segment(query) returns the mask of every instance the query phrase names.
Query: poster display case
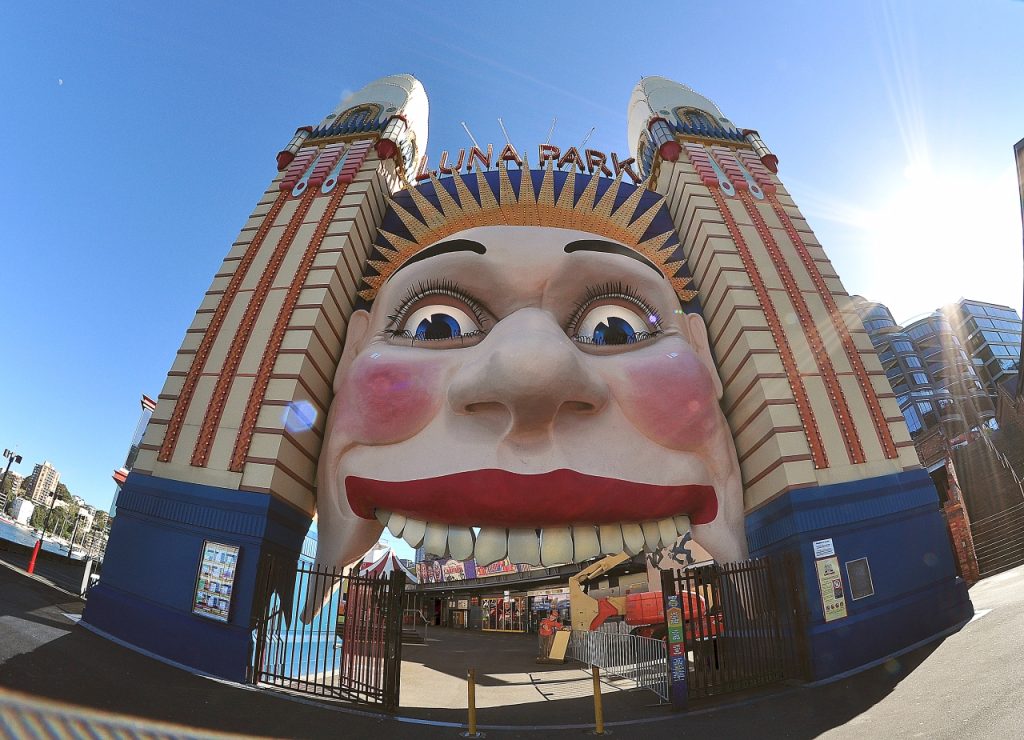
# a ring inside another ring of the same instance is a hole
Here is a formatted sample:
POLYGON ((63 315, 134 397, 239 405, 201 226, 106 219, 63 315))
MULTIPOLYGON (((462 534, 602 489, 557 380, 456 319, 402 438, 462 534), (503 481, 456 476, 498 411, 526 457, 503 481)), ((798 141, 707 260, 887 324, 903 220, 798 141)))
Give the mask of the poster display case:
POLYGON ((229 618, 240 547, 213 542, 206 540, 203 545, 197 576, 192 610, 194 614, 218 621, 228 622, 229 618))

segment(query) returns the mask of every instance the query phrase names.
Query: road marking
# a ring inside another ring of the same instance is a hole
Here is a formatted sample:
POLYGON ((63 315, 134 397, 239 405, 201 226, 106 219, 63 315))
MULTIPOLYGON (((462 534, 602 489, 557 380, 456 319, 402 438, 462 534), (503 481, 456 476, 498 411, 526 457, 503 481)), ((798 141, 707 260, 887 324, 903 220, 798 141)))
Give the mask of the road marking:
POLYGON ((81 614, 76 614, 66 613, 62 612, 62 615, 66 618, 75 623, 78 623, 81 619, 81 614))

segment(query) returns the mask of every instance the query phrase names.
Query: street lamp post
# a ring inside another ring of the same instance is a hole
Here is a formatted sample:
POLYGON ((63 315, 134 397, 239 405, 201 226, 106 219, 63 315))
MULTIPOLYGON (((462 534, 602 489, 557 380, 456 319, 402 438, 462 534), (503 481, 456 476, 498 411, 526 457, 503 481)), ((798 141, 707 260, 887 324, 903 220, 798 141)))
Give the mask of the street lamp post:
POLYGON ((26 571, 30 574, 34 573, 37 558, 45 536, 47 526, 55 504, 57 493, 56 487, 52 494, 47 514, 45 518, 40 536, 35 545, 26 571))
POLYGON ((7 503, 6 498, 6 494, 4 491, 4 487, 12 463, 16 463, 20 464, 22 461, 22 456, 8 449, 4 449, 3 456, 8 460, 2 478, 0 478, 0 512, 2 512, 7 503))
POLYGON ((72 557, 73 548, 75 536, 77 535, 77 531, 82 519, 81 515, 76 515, 75 520, 74 527, 71 536, 68 548, 68 559, 71 559, 72 557))

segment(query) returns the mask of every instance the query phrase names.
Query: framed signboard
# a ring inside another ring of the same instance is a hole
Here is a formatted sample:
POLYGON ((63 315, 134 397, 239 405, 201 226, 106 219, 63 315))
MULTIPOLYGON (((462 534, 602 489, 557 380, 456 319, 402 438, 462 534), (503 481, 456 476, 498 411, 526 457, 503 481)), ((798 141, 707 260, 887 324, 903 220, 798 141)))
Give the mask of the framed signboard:
POLYGON ((239 555, 239 547, 207 541, 203 545, 198 571, 192 610, 194 614, 223 622, 228 622, 239 555))

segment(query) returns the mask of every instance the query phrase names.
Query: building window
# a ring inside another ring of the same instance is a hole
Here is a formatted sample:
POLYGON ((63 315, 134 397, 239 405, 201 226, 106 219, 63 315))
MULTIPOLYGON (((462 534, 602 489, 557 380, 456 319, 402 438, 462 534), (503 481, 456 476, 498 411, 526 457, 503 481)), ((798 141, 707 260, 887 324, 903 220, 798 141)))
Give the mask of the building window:
POLYGON ((924 373, 916 372, 911 375, 913 382, 919 385, 928 385, 928 380, 927 375, 924 373))
POLYGON ((907 366, 913 368, 918 368, 922 367, 921 361, 915 356, 910 355, 904 358, 907 366))
POLYGON ((681 124, 693 126, 698 128, 702 127, 711 128, 720 128, 711 118, 707 112, 693 108, 680 107, 676 109, 675 113, 681 124))
POLYGON ((912 344, 908 341, 897 341, 893 343, 893 347, 895 351, 900 352, 912 352, 913 348, 912 344))

